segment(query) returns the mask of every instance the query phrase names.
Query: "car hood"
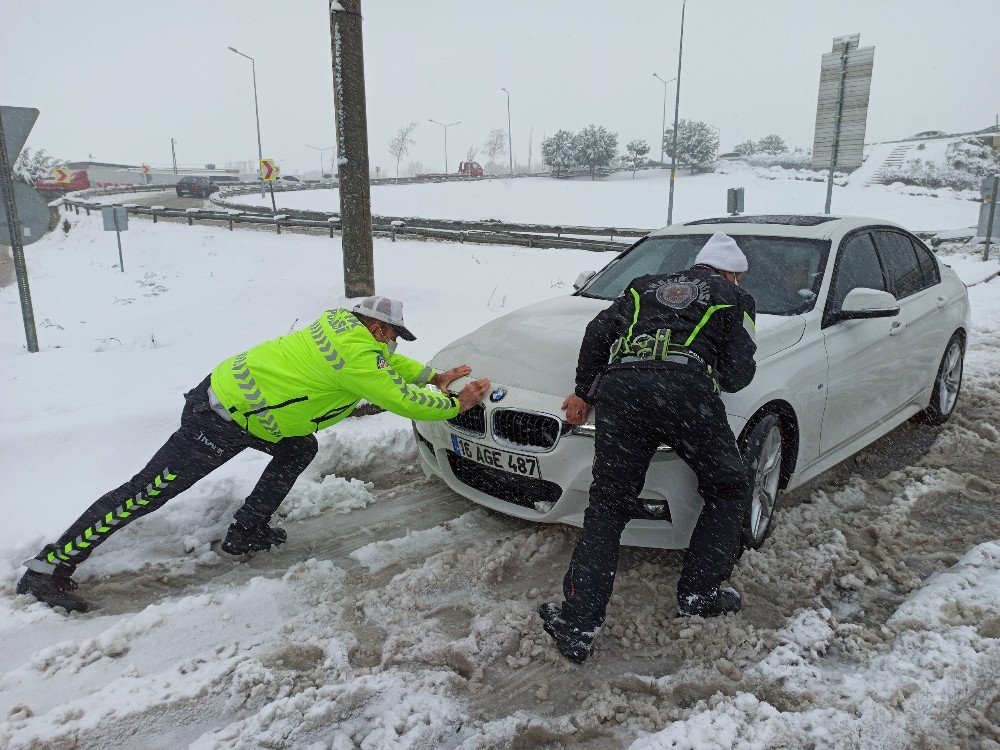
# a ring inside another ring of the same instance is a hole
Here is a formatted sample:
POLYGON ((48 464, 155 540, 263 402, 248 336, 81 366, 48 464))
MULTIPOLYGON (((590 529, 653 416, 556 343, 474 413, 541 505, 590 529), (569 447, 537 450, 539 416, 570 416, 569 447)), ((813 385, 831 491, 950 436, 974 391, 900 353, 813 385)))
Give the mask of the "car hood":
MULTIPOLYGON (((439 370, 466 363, 473 369, 473 377, 487 377, 492 381, 506 386, 525 389, 562 397, 575 389, 575 371, 582 339, 587 325, 597 313, 611 304, 606 300, 570 295, 530 305, 494 320, 446 346, 432 359, 431 366, 439 370)), ((758 362, 800 341, 805 328, 803 316, 782 316, 760 315, 757 320, 757 352, 755 357, 758 362)))

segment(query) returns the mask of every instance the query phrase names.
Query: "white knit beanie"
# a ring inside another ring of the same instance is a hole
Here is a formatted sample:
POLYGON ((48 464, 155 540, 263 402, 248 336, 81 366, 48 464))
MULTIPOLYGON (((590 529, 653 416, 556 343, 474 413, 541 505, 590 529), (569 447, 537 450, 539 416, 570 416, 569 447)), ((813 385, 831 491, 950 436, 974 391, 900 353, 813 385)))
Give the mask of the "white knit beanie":
POLYGON ((695 264, 703 264, 722 271, 737 273, 747 272, 748 264, 746 257, 733 238, 723 233, 715 233, 699 252, 695 260, 695 264))

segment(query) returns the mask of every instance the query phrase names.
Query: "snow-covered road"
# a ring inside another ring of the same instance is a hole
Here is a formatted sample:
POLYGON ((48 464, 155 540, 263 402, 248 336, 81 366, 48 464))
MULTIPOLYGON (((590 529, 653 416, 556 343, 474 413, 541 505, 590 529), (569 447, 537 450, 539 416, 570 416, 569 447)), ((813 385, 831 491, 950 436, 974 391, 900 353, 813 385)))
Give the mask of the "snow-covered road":
MULTIPOLYGON (((100 218, 80 215, 68 235, 55 234, 27 249, 43 351, 24 354, 15 289, 0 290, 0 348, 8 429, 0 438, 6 489, 0 502, 10 534, 0 594, 0 748, 530 748, 951 748, 995 750, 1000 730, 1000 278, 969 289, 975 313, 963 391, 955 418, 939 430, 908 424, 785 499, 774 534, 761 551, 744 554, 732 581, 747 601, 744 613, 711 622, 671 616, 679 558, 675 552, 625 550, 607 625, 591 661, 578 668, 559 657, 540 628, 534 609, 557 595, 577 530, 534 525, 481 510, 421 475, 409 425, 387 414, 350 420, 322 435, 320 453, 282 508, 289 544, 243 563, 221 558, 210 549, 264 462, 257 456, 240 457, 164 508, 116 535, 80 570, 81 592, 99 608, 68 618, 13 592, 17 564, 102 491, 125 478, 173 428, 182 391, 197 382, 214 361, 339 303, 339 240, 135 222, 124 240, 128 274, 118 273, 113 239, 100 232, 100 218)), ((419 338, 410 351, 425 358, 449 339, 519 305, 564 293, 577 272, 602 264, 593 253, 376 242, 376 267, 385 291, 407 299, 407 317, 419 338), (458 282, 442 289, 440 269, 458 282)))

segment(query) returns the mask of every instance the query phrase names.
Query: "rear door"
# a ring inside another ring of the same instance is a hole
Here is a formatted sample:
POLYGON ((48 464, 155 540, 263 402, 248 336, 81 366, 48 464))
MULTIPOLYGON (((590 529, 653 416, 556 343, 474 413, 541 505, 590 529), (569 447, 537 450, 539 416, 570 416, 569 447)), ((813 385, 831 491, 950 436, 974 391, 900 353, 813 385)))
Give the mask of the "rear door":
POLYGON ((900 303, 900 315, 893 319, 893 333, 902 345, 904 360, 897 376, 900 388, 899 405, 904 405, 915 399, 920 392, 932 386, 938 364, 943 353, 946 342, 941 340, 939 308, 944 301, 941 293, 940 278, 936 263, 923 246, 924 255, 918 255, 918 248, 908 235, 890 228, 874 232, 874 240, 890 285, 890 290, 900 303))
POLYGON ((833 322, 831 315, 840 311, 846 294, 857 287, 889 291, 887 279, 870 232, 864 231, 845 237, 841 244, 834 268, 832 282, 824 312, 823 330, 828 362, 827 391, 820 444, 821 454, 831 452, 883 420, 898 407, 900 390, 897 385, 898 373, 903 352, 899 337, 892 335, 894 318, 878 318, 833 322))

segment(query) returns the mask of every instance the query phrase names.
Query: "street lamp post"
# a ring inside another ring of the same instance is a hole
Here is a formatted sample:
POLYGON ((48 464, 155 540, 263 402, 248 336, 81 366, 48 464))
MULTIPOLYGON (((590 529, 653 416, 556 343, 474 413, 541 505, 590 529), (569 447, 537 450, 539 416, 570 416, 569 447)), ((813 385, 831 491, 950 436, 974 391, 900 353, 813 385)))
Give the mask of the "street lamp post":
MULTIPOLYGON (((242 56, 251 61, 252 69, 254 95, 258 148, 258 173, 260 176, 261 191, 261 196, 264 197, 265 193, 263 176, 260 171, 260 162, 263 158, 262 153, 259 116, 259 111, 255 71, 255 62, 254 58, 239 51, 235 47, 229 46, 228 49, 238 55, 242 56)), ((272 195, 272 204, 273 202, 273 193, 272 195)))
POLYGON ((175 143, 178 141, 174 138, 171 138, 172 161, 173 163, 173 172, 175 175, 178 174, 176 155, 175 148, 175 143))
POLYGON ((509 92, 505 87, 500 89, 505 92, 507 96, 507 107, 508 129, 509 156, 510 162, 510 174, 513 179, 513 167, 512 144, 511 132, 510 109, 510 96, 509 92))
POLYGON ((670 175, 667 224, 671 226, 674 200, 675 178, 677 163, 677 147, 679 116, 679 99, 683 42, 683 34, 686 5, 686 0, 682 5, 678 61, 678 74, 676 80, 676 88, 674 122, 672 148, 672 165, 670 175))
POLYGON ((461 121, 457 121, 449 124, 444 124, 429 118, 429 121, 440 126, 444 129, 444 145, 445 163, 445 167, 444 171, 446 175, 448 173, 447 158, 447 128, 455 125, 460 124, 461 121))
POLYGON ((661 141, 661 164, 663 163, 664 155, 663 139, 665 131, 665 120, 667 96, 667 84, 677 80, 676 78, 666 81, 660 77, 655 71, 652 75, 664 84, 663 109, 663 115, 660 136, 659 140, 661 141))
POLYGON ((320 181, 322 181, 324 177, 323 160, 322 153, 326 150, 332 150, 336 148, 334 146, 326 147, 316 147, 308 144, 304 144, 309 148, 316 150, 319 152, 321 170, 320 168, 320 181))

